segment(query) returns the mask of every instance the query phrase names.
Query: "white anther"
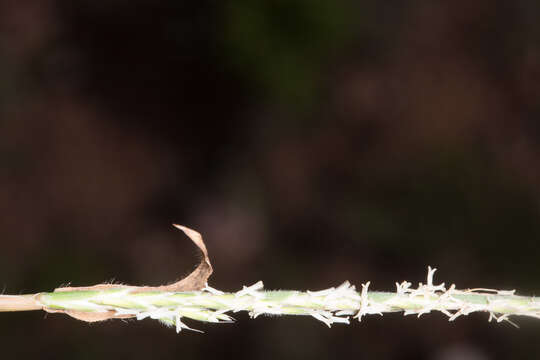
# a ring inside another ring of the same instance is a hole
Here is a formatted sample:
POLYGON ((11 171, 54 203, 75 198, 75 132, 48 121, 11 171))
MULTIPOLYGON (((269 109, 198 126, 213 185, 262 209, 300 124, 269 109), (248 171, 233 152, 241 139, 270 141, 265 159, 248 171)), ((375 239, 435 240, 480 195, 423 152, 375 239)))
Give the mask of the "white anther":
POLYGON ((258 281, 258 282, 248 287, 244 286, 243 285, 243 289, 235 293, 235 297, 241 297, 246 295, 250 295, 255 297, 258 298, 264 297, 265 296, 257 291, 263 289, 264 286, 262 281, 258 281))
POLYGON ((201 290, 206 291, 214 295, 222 295, 225 293, 221 291, 213 288, 208 285, 208 283, 206 283, 204 288, 201 290))
POLYGON ((185 329, 201 333, 205 333, 203 331, 191 328, 186 325, 180 321, 181 317, 178 313, 175 315, 175 319, 176 331, 178 333, 183 329, 185 329))
POLYGON ((463 314, 463 313, 461 309, 457 311, 449 318, 449 321, 453 321, 463 314))
POLYGON ((361 299, 360 308, 358 312, 354 317, 354 318, 358 318, 359 321, 361 321, 362 316, 368 313, 369 304, 368 293, 368 289, 370 284, 369 280, 367 283, 363 284, 362 283, 361 299))
POLYGON ((516 290, 498 290, 497 293, 498 295, 502 295, 511 296, 515 294, 516 290))
POLYGON ((307 291, 308 294, 314 296, 326 296, 337 290, 333 287, 330 288, 318 291, 307 291))

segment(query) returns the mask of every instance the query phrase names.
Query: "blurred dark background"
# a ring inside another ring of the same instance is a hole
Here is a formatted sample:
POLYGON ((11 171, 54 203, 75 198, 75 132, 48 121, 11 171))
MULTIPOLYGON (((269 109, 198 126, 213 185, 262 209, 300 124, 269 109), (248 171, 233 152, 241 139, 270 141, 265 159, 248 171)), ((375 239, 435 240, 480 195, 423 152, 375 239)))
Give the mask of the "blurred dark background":
MULTIPOLYGON (((8 294, 47 291, 69 282, 75 286, 90 285, 113 279, 123 283, 153 285, 171 282, 190 272, 198 262, 196 247, 171 225, 174 221, 198 229, 205 237, 215 269, 210 285, 230 291, 263 279, 267 288, 323 289, 348 280, 358 285, 369 279, 374 289, 393 290, 395 280, 424 281, 427 265, 439 266, 438 279, 462 287, 516 288, 520 294, 539 294, 540 218, 540 4, 537 0, 499 1, 335 1, 286 0, 264 1, 104 1, 0 0, 0 284, 8 294)), ((487 314, 476 314, 450 323, 439 313, 417 319, 399 314, 369 317, 360 323, 328 329, 312 318, 250 318, 239 313, 235 325, 188 324, 207 333, 179 333, 151 321, 112 321, 90 325, 59 315, 31 312, 0 315, 0 341, 2 358, 103 359, 117 357, 135 359, 279 359, 459 359, 474 360, 537 357, 540 322, 517 318, 521 331, 506 324, 487 324, 487 314)))

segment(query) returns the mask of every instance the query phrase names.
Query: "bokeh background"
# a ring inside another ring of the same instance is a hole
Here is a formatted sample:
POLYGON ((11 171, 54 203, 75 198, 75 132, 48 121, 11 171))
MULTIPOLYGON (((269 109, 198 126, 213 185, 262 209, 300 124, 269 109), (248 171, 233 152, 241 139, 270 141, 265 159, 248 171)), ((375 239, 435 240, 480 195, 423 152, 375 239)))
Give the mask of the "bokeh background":
MULTIPOLYGON (((1 0, 0 5, 0 283, 5 294, 48 291, 68 282, 77 287, 109 281, 150 285, 166 284, 189 273, 199 261, 196 248, 170 224, 176 222, 195 228, 204 234, 215 269, 210 285, 223 290, 235 290, 263 279, 267 288, 323 289, 348 280, 357 285, 369 279, 374 289, 392 290, 396 280, 424 281, 427 264, 439 267, 437 279, 463 287, 517 288, 521 294, 539 294, 540 220, 540 3, 534 0, 502 1, 330 1, 290 0, 258 1, 103 1, 1 0)), ((439 313, 418 319, 395 314, 329 329, 312 318, 250 318, 238 313, 236 325, 189 324, 207 333, 180 333, 151 321, 112 321, 90 325, 59 315, 31 312, 0 315, 1 357, 53 359, 180 359, 297 359, 476 359, 537 358, 540 322, 519 318, 520 331, 506 324, 487 324, 487 314, 477 314, 450 323, 439 313)))

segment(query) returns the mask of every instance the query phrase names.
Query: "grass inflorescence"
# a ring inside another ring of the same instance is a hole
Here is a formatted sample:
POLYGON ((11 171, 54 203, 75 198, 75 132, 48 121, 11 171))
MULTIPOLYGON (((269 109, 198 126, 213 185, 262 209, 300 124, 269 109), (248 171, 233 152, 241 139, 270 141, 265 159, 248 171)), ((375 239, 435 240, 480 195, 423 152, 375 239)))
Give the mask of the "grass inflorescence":
POLYGON ((515 295, 515 290, 472 289, 458 290, 454 284, 447 288, 444 283, 435 285, 433 278, 436 269, 429 267, 426 282, 414 287, 407 280, 397 284, 394 292, 370 291, 370 282, 361 285, 359 291, 347 281, 338 286, 318 291, 279 290, 275 291, 265 290, 261 281, 235 292, 223 292, 208 286, 207 280, 213 271, 204 241, 198 232, 180 225, 174 225, 187 235, 200 249, 203 257, 199 265, 190 275, 171 285, 151 287, 104 284, 87 287, 61 287, 52 292, 23 295, 0 295, 0 311, 44 310, 48 312, 63 313, 80 320, 91 322, 120 318, 155 319, 169 326, 174 326, 178 332, 184 329, 192 329, 183 323, 183 318, 212 323, 233 322, 233 313, 245 311, 253 318, 263 315, 294 315, 311 316, 330 327, 336 323, 349 324, 351 318, 361 320, 365 315, 398 312, 420 316, 435 311, 445 314, 451 321, 474 312, 487 312, 490 320, 511 322, 509 316, 524 316, 540 318, 540 299, 515 295))

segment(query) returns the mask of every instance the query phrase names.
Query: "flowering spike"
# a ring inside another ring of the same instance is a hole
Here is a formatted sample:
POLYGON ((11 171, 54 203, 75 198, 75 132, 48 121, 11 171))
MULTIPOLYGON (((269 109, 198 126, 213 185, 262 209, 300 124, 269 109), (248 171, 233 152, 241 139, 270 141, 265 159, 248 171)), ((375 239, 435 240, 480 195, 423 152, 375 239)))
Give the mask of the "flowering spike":
POLYGON ((540 299, 515 295, 515 291, 477 288, 458 291, 453 283, 447 290, 443 284, 434 285, 435 268, 428 267, 426 284, 420 283, 413 289, 410 282, 395 283, 396 292, 381 292, 369 290, 370 282, 363 283, 359 292, 347 281, 338 286, 318 291, 265 291, 262 280, 233 293, 227 293, 213 288, 206 284, 201 290, 180 292, 174 291, 141 291, 139 287, 124 286, 82 289, 76 288, 48 293, 15 296, 11 295, 0 295, 0 311, 34 310, 43 309, 49 312, 67 312, 72 316, 85 321, 97 321, 112 318, 134 317, 140 320, 147 318, 156 319, 169 326, 173 326, 179 332, 184 329, 196 331, 182 322, 184 318, 213 323, 234 322, 228 313, 246 311, 254 318, 263 315, 304 315, 313 317, 329 327, 336 323, 348 324, 351 315, 361 321, 364 315, 402 311, 405 315, 414 314, 419 317, 433 311, 441 311, 451 321, 474 312, 488 312, 490 321, 507 322, 517 327, 508 317, 515 316, 525 316, 540 318, 540 299))

